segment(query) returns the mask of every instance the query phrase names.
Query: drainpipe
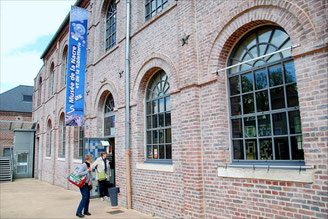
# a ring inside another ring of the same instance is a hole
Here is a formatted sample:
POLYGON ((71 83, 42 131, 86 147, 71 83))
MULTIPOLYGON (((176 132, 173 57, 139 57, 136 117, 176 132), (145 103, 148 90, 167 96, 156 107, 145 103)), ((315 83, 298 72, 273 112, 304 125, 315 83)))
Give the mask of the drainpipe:
POLYGON ((125 76, 126 80, 125 85, 126 85, 125 90, 126 90, 125 101, 126 99, 125 108, 125 124, 126 129, 125 136, 125 141, 126 145, 125 146, 126 168, 126 183, 127 191, 126 189, 127 197, 127 208, 130 209, 132 208, 132 203, 131 182, 130 157, 130 138, 129 140, 130 134, 130 107, 129 109, 130 101, 130 93, 129 95, 130 87, 129 85, 130 81, 129 82, 130 74, 130 62, 129 58, 130 48, 130 0, 126 0, 126 14, 127 12, 126 19, 126 44, 125 65, 125 71, 126 75, 125 76))

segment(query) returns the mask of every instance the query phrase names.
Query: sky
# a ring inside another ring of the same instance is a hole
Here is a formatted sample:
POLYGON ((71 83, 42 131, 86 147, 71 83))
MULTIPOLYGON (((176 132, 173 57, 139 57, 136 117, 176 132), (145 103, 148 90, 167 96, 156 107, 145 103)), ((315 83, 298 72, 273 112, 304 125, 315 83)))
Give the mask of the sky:
POLYGON ((1 7, 0 19, 1 23, 0 28, 0 48, 1 52, 0 67, 0 94, 19 85, 34 85, 34 79, 42 66, 44 62, 39 58, 70 10, 70 6, 75 4, 75 0, 0 0, 0 9, 1 7))

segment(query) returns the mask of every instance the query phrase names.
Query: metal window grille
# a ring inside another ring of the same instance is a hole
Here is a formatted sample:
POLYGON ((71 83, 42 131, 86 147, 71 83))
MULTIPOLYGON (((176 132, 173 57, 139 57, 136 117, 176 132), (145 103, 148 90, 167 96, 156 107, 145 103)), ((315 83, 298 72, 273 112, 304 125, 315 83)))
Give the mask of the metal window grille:
POLYGON ((107 10, 106 17, 106 40, 105 45, 106 51, 113 47, 116 43, 116 14, 117 10, 116 5, 116 1, 114 0, 112 0, 109 5, 107 10))
POLYGON ((148 160, 172 160, 172 146, 171 123, 171 109, 169 89, 170 87, 168 80, 168 78, 163 70, 160 70, 153 76, 147 88, 146 105, 146 154, 148 160))
POLYGON ((147 20, 154 16, 165 8, 168 4, 168 0, 145 0, 145 19, 147 20))
MULTIPOLYGON (((228 70, 228 75, 231 135, 232 153, 233 161, 240 162, 254 161, 298 163, 304 163, 304 154, 302 140, 302 133, 298 99, 297 86, 293 59, 289 50, 285 51, 243 64, 232 68, 228 70)), ((273 26, 266 26, 254 30, 241 39, 233 51, 229 61, 229 65, 234 65, 291 46, 290 37, 280 28, 273 26)))

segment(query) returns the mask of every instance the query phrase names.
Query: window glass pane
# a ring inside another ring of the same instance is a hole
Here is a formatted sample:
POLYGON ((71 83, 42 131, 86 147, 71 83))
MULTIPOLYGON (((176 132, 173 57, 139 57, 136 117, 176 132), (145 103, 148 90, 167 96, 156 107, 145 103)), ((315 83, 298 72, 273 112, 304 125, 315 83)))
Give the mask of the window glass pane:
POLYGON ((234 159, 243 160, 244 158, 244 154, 243 141, 241 140, 233 140, 233 149, 234 159))
POLYGON ((153 157, 154 159, 158 159, 158 145, 154 145, 153 148, 153 157))
POLYGON ((299 111, 293 111, 288 113, 289 115, 289 122, 290 130, 290 134, 298 134, 302 133, 301 122, 300 114, 299 111))
POLYGON ((276 138, 274 139, 275 145, 275 156, 276 160, 289 160, 289 152, 288 139, 287 137, 284 137, 280 138, 276 138))
POLYGON ((296 82, 295 70, 294 63, 295 62, 289 62, 284 64, 285 72, 285 79, 286 83, 296 82))
POLYGON ((275 65, 277 66, 273 66, 269 68, 269 75, 270 87, 279 85, 283 83, 283 78, 282 69, 281 65, 275 65))
POLYGON ((257 117, 258 119, 258 127, 259 125, 258 130, 259 136, 271 136, 271 130, 270 115, 262 115, 257 117))
POLYGON ((239 76, 234 76, 236 77, 233 77, 229 79, 230 81, 230 95, 235 95, 240 93, 240 87, 239 80, 239 76))
POLYGON ((159 139, 158 136, 158 131, 156 130, 154 131, 153 132, 153 144, 157 144, 159 139))
POLYGON ((152 128, 151 121, 151 116, 147 116, 147 128, 150 129, 152 128))
POLYGON ((272 139, 260 139, 260 159, 263 160, 271 160, 273 159, 272 144, 272 139))
POLYGON ((247 138, 251 137, 255 137, 257 136, 256 131, 256 124, 255 117, 246 117, 248 118, 244 118, 244 123, 245 137, 247 138))
POLYGON ((171 113, 165 113, 165 126, 171 126, 171 113))
POLYGON ((115 116, 111 116, 110 118, 111 120, 110 127, 111 131, 111 135, 115 135, 115 116))
POLYGON ((151 136, 151 131, 147 131, 147 144, 151 144, 152 143, 151 140, 152 139, 151 136))
POLYGON ((147 105, 147 114, 152 114, 152 106, 151 102, 148 102, 147 105))
POLYGON ((283 57, 279 56, 282 54, 280 53, 277 54, 269 56, 268 60, 266 61, 269 62, 273 62, 281 59, 283 57))
POLYGON ((153 112, 154 114, 158 113, 158 103, 156 99, 155 101, 151 102, 153 103, 153 108, 152 106, 153 112))
POLYGON ((166 139, 165 143, 172 143, 171 129, 166 129, 165 131, 166 139))
POLYGON ((275 29, 272 40, 271 39, 271 43, 277 46, 278 47, 288 38, 290 37, 284 32, 278 29, 275 29))
POLYGON ((267 88, 267 74, 266 69, 261 69, 263 70, 256 71, 255 74, 255 84, 256 90, 260 89, 267 88))
POLYGON ((254 96, 252 92, 251 94, 243 95, 243 113, 245 114, 254 113, 254 96))
POLYGON ((257 160, 257 144, 256 140, 247 140, 245 141, 246 147, 246 159, 249 160, 257 160))
POLYGON ((299 104, 298 100, 298 96, 297 85, 295 84, 290 85, 286 86, 287 97, 287 101, 288 107, 292 107, 300 105, 299 104))
POLYGON ((166 97, 165 100, 165 105, 166 109, 164 110, 169 111, 171 110, 170 97, 166 97))
POLYGON ((248 92, 253 90, 253 78, 252 73, 248 73, 250 74, 246 74, 241 76, 242 82, 242 92, 248 92))
POLYGON ((152 151, 152 147, 153 146, 149 145, 147 147, 147 157, 148 159, 152 159, 153 155, 152 153, 153 149, 152 151))
POLYGON ((260 43, 265 43, 269 42, 269 39, 272 31, 268 28, 264 28, 266 29, 259 30, 258 33, 258 39, 260 43))
POLYGON ((260 55, 261 56, 265 54, 265 49, 266 51, 267 45, 265 44, 261 44, 263 45, 259 45, 260 55))
POLYGON ((233 138, 241 138, 243 137, 242 124, 242 120, 240 119, 232 119, 232 126, 233 134, 233 138))
POLYGON ((254 58, 258 56, 257 53, 258 55, 257 51, 257 47, 253 47, 249 52, 253 57, 254 58))
POLYGON ((111 118, 109 117, 105 117, 104 120, 104 135, 107 136, 111 135, 111 126, 110 128, 111 118))
POLYGON ((278 109, 285 108, 284 91, 283 87, 277 87, 279 88, 270 89, 271 100, 271 104, 272 110, 278 109))
POLYGON ((153 115, 152 118, 153 118, 152 123, 153 121, 152 128, 157 128, 158 126, 158 124, 157 115, 153 115))
POLYGON ((172 146, 169 144, 170 145, 166 145, 166 159, 172 159, 172 146))
POLYGON ((159 112, 164 112, 164 98, 160 98, 162 99, 159 99, 159 112))
POLYGON ((273 123, 274 131, 274 135, 282 135, 287 134, 287 129, 286 114, 284 111, 283 113, 279 113, 271 115, 273 116, 273 123))
POLYGON ((304 153, 302 141, 302 136, 294 136, 292 137, 291 138, 291 142, 292 158, 294 160, 304 160, 304 153))
POLYGON ((269 110, 269 106, 268 93, 266 89, 265 91, 261 91, 256 93, 256 97, 257 111, 258 112, 268 111, 269 110))
POLYGON ((164 158, 165 153, 164 155, 164 148, 165 150, 164 145, 159 145, 159 159, 164 159, 165 157, 164 158))
MULTIPOLYGON (((242 64, 240 67, 240 71, 245 71, 252 68, 252 62, 248 62, 247 64, 242 64)), ((249 59, 251 58, 247 55, 246 57, 249 57, 249 59)), ((247 60, 242 60, 245 61, 247 60)))
POLYGON ((159 114, 159 127, 164 127, 164 114, 159 114))
POLYGON ((232 116, 239 115, 241 115, 241 110, 240 97, 238 96, 239 97, 235 97, 231 98, 231 112, 232 116))
POLYGON ((159 143, 164 143, 164 130, 162 129, 163 130, 159 130, 159 143))

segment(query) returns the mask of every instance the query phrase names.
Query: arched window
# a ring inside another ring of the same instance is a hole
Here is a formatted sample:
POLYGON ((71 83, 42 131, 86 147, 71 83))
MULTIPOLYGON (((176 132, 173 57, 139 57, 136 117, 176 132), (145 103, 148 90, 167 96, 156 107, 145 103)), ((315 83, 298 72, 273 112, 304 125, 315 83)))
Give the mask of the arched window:
POLYGON ((106 51, 113 47, 115 45, 116 41, 116 4, 116 0, 111 0, 111 1, 108 7, 106 15, 106 43, 105 45, 106 51))
MULTIPOLYGON (((229 84, 230 118, 232 142, 233 148, 232 153, 234 161, 264 161, 295 163, 304 163, 304 155, 302 141, 302 133, 295 71, 293 58, 289 49, 285 51, 243 64, 233 68, 228 72, 229 84)), ((229 65, 233 65, 277 51, 287 47, 291 46, 290 38, 286 32, 279 27, 271 26, 266 26, 255 29, 241 39, 232 52, 229 61, 229 65)))
POLYGON ((66 138, 66 134, 65 117, 63 112, 60 117, 59 128, 58 143, 59 141, 58 153, 58 157, 63 158, 65 158, 65 152, 66 138))
POLYGON ((106 100, 104 107, 104 136, 106 137, 115 136, 115 116, 114 109, 115 105, 114 104, 114 100, 112 94, 109 94, 106 100))
POLYGON ((38 88, 39 86, 38 97, 38 106, 41 105, 41 99, 42 95, 41 97, 42 93, 42 77, 40 77, 39 80, 39 84, 38 88))
POLYGON ((159 70, 152 78, 149 83, 147 87, 146 100, 146 142, 147 160, 172 160, 172 148, 171 125, 171 109, 169 89, 170 87, 167 76, 163 70, 159 70))
POLYGON ((54 93, 54 63, 52 63, 50 68, 49 83, 50 95, 48 96, 52 96, 54 93))
POLYGON ((64 49, 64 51, 62 57, 62 78, 63 76, 62 81, 62 86, 65 86, 66 84, 67 78, 66 80, 67 74, 67 65, 68 59, 67 61, 68 50, 68 46, 66 45, 64 49))
POLYGON ((46 150, 46 157, 51 157, 52 147, 52 127, 51 120, 49 120, 47 126, 47 137, 46 141, 47 139, 46 150))

